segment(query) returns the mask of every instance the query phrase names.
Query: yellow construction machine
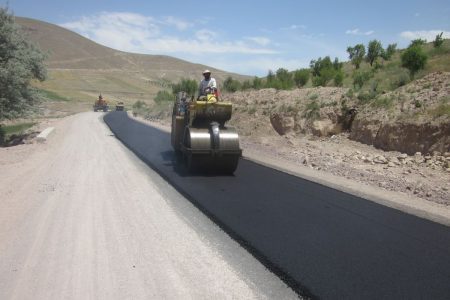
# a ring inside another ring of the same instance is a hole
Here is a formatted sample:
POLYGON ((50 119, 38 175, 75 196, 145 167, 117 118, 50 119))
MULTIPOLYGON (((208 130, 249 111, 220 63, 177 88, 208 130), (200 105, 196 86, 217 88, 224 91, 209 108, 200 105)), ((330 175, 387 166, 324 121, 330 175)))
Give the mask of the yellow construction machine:
POLYGON ((183 158, 189 172, 208 171, 231 174, 236 170, 242 151, 239 146, 239 138, 238 134, 234 128, 224 124, 231 119, 232 111, 232 104, 218 101, 218 94, 209 94, 194 101, 191 97, 190 101, 185 92, 179 92, 176 97, 173 108, 171 134, 171 142, 172 146, 179 157, 183 158))
POLYGON ((93 106, 94 112, 97 112, 99 110, 103 110, 101 111, 107 112, 109 107, 108 106, 106 99, 105 100, 101 94, 100 94, 98 98, 95 102, 93 106))

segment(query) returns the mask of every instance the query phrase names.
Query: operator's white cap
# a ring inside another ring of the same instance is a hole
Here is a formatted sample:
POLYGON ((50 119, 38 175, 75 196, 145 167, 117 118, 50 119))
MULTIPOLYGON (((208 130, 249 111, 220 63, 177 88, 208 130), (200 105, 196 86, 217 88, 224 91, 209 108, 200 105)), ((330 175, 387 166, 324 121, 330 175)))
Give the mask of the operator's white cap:
POLYGON ((207 74, 207 73, 211 74, 211 71, 207 69, 205 71, 204 70, 202 74, 207 74))

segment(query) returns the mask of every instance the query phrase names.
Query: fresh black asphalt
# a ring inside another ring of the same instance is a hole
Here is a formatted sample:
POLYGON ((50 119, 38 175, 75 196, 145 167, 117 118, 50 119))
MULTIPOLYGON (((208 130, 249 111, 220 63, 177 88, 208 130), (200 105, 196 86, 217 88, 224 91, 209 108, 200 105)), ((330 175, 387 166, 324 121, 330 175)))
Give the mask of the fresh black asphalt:
POLYGON ((161 175, 223 229, 301 295, 314 298, 329 299, 450 299, 450 228, 427 220, 423 219, 296 177, 241 159, 235 176, 189 175, 176 160, 170 144, 170 135, 162 131, 133 120, 124 112, 111 112, 103 118, 118 139, 161 175))

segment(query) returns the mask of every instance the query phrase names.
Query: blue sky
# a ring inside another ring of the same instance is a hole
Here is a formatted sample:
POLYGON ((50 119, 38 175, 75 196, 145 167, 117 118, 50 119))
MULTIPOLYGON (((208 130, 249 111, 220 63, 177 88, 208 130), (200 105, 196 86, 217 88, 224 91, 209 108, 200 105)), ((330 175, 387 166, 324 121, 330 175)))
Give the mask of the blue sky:
MULTIPOLYGON (((16 16, 30 17, 63 26, 104 45, 120 50, 138 53, 169 55, 197 63, 201 63, 221 69, 247 75, 265 76, 269 69, 275 71, 281 67, 292 70, 308 66, 310 61, 327 55, 347 61, 346 47, 375 39, 380 40, 384 46, 390 43, 397 43, 400 48, 406 47, 411 39, 418 38, 431 40, 442 30, 445 37, 450 38, 450 1, 352 1, 308 1, 282 0, 274 1, 262 0, 258 1, 232 0, 184 1, 166 0, 162 1, 112 0, 71 1, 35 0, 9 0, 9 7, 16 16)), ((8 1, 0 0, 4 7, 8 1)))

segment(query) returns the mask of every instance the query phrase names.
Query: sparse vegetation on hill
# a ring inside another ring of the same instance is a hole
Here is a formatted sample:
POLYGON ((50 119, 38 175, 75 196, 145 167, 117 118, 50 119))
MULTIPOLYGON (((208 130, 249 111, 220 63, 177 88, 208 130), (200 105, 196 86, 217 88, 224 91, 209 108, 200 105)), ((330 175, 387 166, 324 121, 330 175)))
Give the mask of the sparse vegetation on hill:
POLYGON ((20 32, 29 35, 29 40, 35 42, 48 56, 45 63, 48 68, 48 79, 43 82, 33 82, 33 86, 41 90, 40 93, 45 101, 40 105, 46 114, 54 111, 63 115, 75 112, 89 110, 100 92, 113 104, 121 102, 131 107, 136 101, 144 101, 150 108, 154 103, 155 98, 160 91, 170 91, 174 83, 186 79, 198 81, 204 69, 211 69, 214 77, 222 83, 228 75, 242 81, 250 77, 230 73, 200 64, 196 64, 172 57, 161 55, 149 55, 128 53, 112 49, 93 42, 76 33, 56 25, 32 19, 17 17, 15 19, 20 28, 20 32))

